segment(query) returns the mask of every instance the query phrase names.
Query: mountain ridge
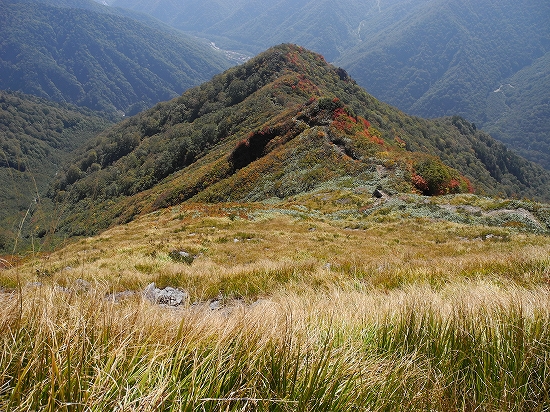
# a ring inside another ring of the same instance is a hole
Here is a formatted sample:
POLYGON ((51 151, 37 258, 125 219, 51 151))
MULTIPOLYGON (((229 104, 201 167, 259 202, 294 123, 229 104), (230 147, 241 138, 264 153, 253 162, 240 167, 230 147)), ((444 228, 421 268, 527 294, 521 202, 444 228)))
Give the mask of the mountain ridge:
POLYGON ((481 193, 550 198, 545 188, 550 181, 547 171, 522 159, 460 117, 426 120, 408 116, 368 95, 344 70, 328 64, 322 56, 295 45, 284 44, 275 47, 168 102, 160 103, 152 109, 125 120, 100 136, 77 160, 61 174, 49 195, 58 200, 68 213, 61 220, 70 233, 92 233, 100 228, 130 220, 137 215, 187 201, 223 202, 228 201, 263 201, 273 197, 281 199, 310 191, 322 186, 337 188, 342 185, 372 192, 378 187, 390 193, 415 192, 431 195, 472 191, 472 185, 481 193), (92 225, 89 220, 90 215, 97 216, 92 225))
POLYGON ((112 0, 111 4, 148 13, 178 28, 215 41, 220 47, 255 54, 275 44, 285 42, 296 43, 322 54, 330 61, 346 69, 359 84, 379 99, 393 105, 410 114, 430 118, 459 115, 474 123, 519 153, 549 168, 548 136, 550 131, 546 118, 550 71, 544 65, 545 77, 541 82, 530 83, 520 93, 519 88, 529 76, 520 81, 509 110, 491 95, 502 84, 510 83, 515 75, 530 66, 550 50, 550 11, 548 4, 530 0, 519 2, 511 1, 395 0, 359 2, 355 0, 332 2, 304 0, 300 1, 233 1, 230 7, 212 1, 219 10, 230 10, 217 16, 209 12, 208 8, 186 2, 112 0), (540 93, 533 93, 532 88, 540 88, 540 93), (172 10, 168 16, 162 13, 166 10, 172 10))

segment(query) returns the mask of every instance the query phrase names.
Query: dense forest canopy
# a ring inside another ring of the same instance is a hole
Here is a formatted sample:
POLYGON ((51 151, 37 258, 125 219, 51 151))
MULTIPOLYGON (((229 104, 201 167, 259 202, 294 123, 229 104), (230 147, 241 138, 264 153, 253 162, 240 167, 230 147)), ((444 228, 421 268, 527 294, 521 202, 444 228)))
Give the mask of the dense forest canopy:
MULTIPOLYGON (((70 153, 112 124, 113 122, 85 108, 55 103, 45 99, 19 93, 0 91, 0 185, 4 190, 0 191, 0 227, 0 249, 10 250, 27 210, 36 212, 37 218, 46 206, 47 200, 42 196, 64 163, 70 159, 70 153)), ((35 232, 42 232, 46 230, 43 214, 39 225, 35 219, 35 232)), ((29 217, 27 225, 33 222, 29 217)))
POLYGON ((62 102, 67 102, 111 113, 134 114, 159 102, 175 97, 190 87, 197 85, 231 65, 224 55, 205 43, 168 28, 154 28, 130 18, 88 10, 63 7, 55 7, 34 1, 22 2, 3 0, 0 4, 0 89, 20 91, 62 102))

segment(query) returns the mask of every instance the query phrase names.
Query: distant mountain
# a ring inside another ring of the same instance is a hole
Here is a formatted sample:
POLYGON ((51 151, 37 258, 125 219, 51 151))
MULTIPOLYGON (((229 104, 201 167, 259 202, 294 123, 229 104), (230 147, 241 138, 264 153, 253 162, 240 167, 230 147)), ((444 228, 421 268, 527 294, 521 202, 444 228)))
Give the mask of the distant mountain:
POLYGON ((94 0, 7 0, 11 3, 25 3, 34 2, 61 8, 67 8, 82 9, 96 12, 100 13, 117 14, 116 10, 111 8, 110 12, 108 7, 107 9, 103 3, 104 2, 97 2, 94 0))
MULTIPOLYGON (((121 17, 129 18, 140 22, 151 28, 162 30, 160 31, 175 33, 174 29, 169 25, 164 23, 160 20, 146 13, 134 11, 129 8, 109 7, 106 1, 84 0, 9 0, 12 2, 28 3, 29 1, 33 1, 54 7, 74 9, 80 9, 92 11, 103 14, 109 14, 121 17)), ((181 32, 176 34, 181 36, 181 32)))
POLYGON ((550 50, 550 3, 537 0, 512 1, 468 0, 343 0, 336 2, 317 0, 235 0, 231 2, 211 1, 206 2, 159 0, 110 0, 113 5, 149 13, 175 27, 215 41, 222 47, 253 53, 283 42, 295 43, 320 53, 328 60, 346 69, 361 86, 378 98, 414 115, 433 117, 459 115, 488 131, 523 155, 550 169, 550 128, 546 121, 545 103, 550 97, 550 66, 539 60, 550 50), (514 85, 513 96, 508 92, 505 103, 492 92, 507 84, 514 85))
POLYGON ((550 51, 538 59, 531 65, 524 68, 505 80, 487 97, 486 110, 487 120, 484 124, 484 129, 494 137, 512 147, 523 156, 537 162, 550 169, 550 51))
MULTIPOLYGON (((39 216, 44 210, 46 200, 42 196, 61 167, 69 158, 69 153, 113 123, 87 109, 52 102, 38 97, 17 93, 0 91, 0 185, 3 189, 0 193, 0 250, 10 251, 21 223, 25 221, 27 213, 35 212, 34 231, 35 235, 46 232, 48 228, 43 216, 39 216), (40 217, 40 224, 35 220, 40 217)), ((29 215, 25 229, 33 222, 29 215)))
POLYGON ((367 38, 363 38, 361 44, 348 51, 336 62, 344 67, 373 95, 409 113, 425 117, 434 117, 448 115, 461 115, 530 158, 550 168, 550 131, 547 103, 550 98, 550 67, 546 55, 550 50, 550 3, 532 0, 519 1, 461 0, 432 0, 367 38))
MULTIPOLYGON (((249 5, 249 0, 206 0, 202 1, 190 0, 182 0, 178 1, 166 0, 159 0, 155 1, 145 0, 106 0, 105 3, 115 7, 132 10, 150 15, 174 27, 191 32, 193 31, 202 32, 205 27, 210 27, 216 24, 230 16, 237 13, 243 6, 249 5)), ((264 6, 270 3, 262 1, 264 6)))
POLYGON ((284 198, 325 188, 348 188, 367 193, 378 189, 389 194, 415 192, 430 195, 475 191, 481 193, 550 199, 550 173, 518 156, 459 116, 431 120, 425 120, 407 115, 375 99, 358 86, 343 70, 330 65, 319 55, 293 45, 282 45, 271 49, 243 65, 233 68, 179 97, 126 120, 100 135, 94 144, 59 175, 49 195, 59 203, 61 231, 68 234, 88 234, 113 224, 127 221, 138 214, 187 201, 260 201, 272 198, 284 198))
POLYGON ((176 2, 169 0, 144 0, 140 1, 124 0, 110 0, 111 5, 147 13, 179 29, 214 40, 222 46, 232 48, 254 54, 274 45, 286 42, 296 43, 319 52, 329 61, 337 58, 345 50, 357 44, 360 40, 359 32, 362 22, 371 11, 377 10, 376 1, 346 0, 338 2, 323 0, 238 0, 228 1, 212 0, 201 2, 190 0, 176 2))
POLYGON ((1 0, 0 8, 0 89, 20 91, 62 102, 68 102, 106 112, 136 113, 158 102, 175 97, 185 90, 206 80, 231 65, 225 57, 206 43, 169 29, 161 30, 129 18, 79 8, 55 7, 38 2, 32 2, 1 0))

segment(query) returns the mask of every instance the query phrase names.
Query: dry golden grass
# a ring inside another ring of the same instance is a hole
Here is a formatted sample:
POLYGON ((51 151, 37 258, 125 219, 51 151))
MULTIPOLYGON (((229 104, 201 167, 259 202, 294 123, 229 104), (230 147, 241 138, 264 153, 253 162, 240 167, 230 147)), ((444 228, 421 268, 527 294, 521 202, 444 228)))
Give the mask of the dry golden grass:
POLYGON ((469 226, 428 219, 406 219, 383 222, 342 220, 289 203, 278 209, 268 205, 188 205, 156 212, 93 237, 79 240, 49 254, 38 255, 0 272, 0 283, 7 293, 1 293, 0 336, 4 350, 0 359, 0 409, 19 411, 42 410, 126 410, 130 411, 177 410, 374 410, 546 410, 550 405, 550 286, 550 243, 548 237, 501 228, 469 226), (191 297, 183 307, 171 309, 149 303, 140 293, 149 282, 186 289, 191 297), (110 292, 136 290, 134 295, 117 303, 105 298, 110 292), (172 258, 171 251, 187 251, 196 257, 190 265, 172 258), (208 299, 221 298, 222 310, 209 310, 208 299), (79 286, 78 278, 91 282, 89 291, 79 286))
POLYGON ((156 212, 134 222, 111 229, 96 237, 83 239, 52 253, 39 256, 13 270, 0 272, 5 286, 14 286, 18 275, 23 284, 45 279, 64 285, 78 278, 107 285, 113 290, 138 289, 153 281, 160 285, 186 287, 195 299, 213 298, 220 293, 252 298, 302 284, 322 288, 352 279, 375 287, 390 289, 411 283, 424 282, 437 286, 455 279, 506 279, 522 285, 539 285, 549 281, 550 242, 546 236, 517 232, 511 229, 469 226, 425 219, 402 219, 396 222, 370 224, 367 229, 354 229, 353 222, 329 219, 326 215, 313 216, 294 208, 276 210, 259 205, 237 207, 232 205, 193 205, 156 212), (185 251, 195 256, 194 262, 190 265, 170 259, 170 251, 185 251))
POLYGON ((548 360, 545 356, 549 347, 550 291, 543 287, 525 289, 513 284, 504 286, 482 281, 456 281, 437 290, 427 285, 413 285, 390 291, 361 289, 351 282, 319 291, 312 290, 280 291, 252 305, 232 304, 230 310, 212 311, 205 306, 176 310, 158 307, 137 296, 117 304, 105 299, 106 287, 85 293, 46 286, 24 289, 21 296, 4 297, 0 327, 3 346, 0 405, 4 410, 118 410, 141 411, 168 410, 393 410, 458 410, 474 407, 490 410, 543 410, 548 404, 548 360), (479 353, 488 353, 492 358, 476 366, 479 353), (499 373, 509 376, 501 386, 499 373), (528 393, 521 392, 524 384, 530 388, 528 393), (471 376, 480 376, 481 384, 471 376))

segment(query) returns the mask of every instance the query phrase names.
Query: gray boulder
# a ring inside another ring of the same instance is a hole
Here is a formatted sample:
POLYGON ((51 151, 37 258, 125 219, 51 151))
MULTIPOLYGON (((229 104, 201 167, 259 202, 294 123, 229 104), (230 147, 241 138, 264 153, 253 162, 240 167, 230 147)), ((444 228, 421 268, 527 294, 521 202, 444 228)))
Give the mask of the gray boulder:
POLYGON ((76 280, 74 284, 74 289, 78 291, 82 291, 86 292, 90 291, 92 287, 91 283, 83 279, 79 279, 81 278, 77 279, 76 280))
POLYGON ((146 287, 143 293, 144 297, 153 303, 162 305, 173 306, 179 306, 185 303, 188 297, 188 295, 186 291, 169 287, 162 289, 157 288, 154 282, 146 287))

